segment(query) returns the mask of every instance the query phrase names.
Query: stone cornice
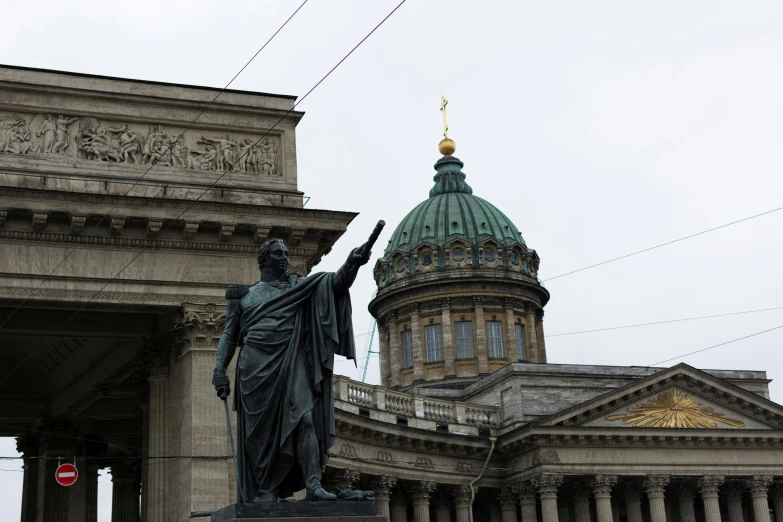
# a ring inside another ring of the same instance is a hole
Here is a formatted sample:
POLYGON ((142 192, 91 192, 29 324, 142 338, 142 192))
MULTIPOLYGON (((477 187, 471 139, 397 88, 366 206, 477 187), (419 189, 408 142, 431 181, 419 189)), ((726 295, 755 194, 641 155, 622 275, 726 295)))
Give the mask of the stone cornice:
POLYGON ((498 452, 506 457, 518 455, 537 448, 654 448, 665 449, 684 448, 715 449, 738 448, 768 449, 778 451, 783 447, 783 430, 676 429, 644 428, 565 427, 527 427, 521 431, 499 437, 498 452))
MULTIPOLYGON (((141 207, 149 209, 171 209, 177 211, 182 211, 186 209, 190 211, 216 212, 238 214, 242 213, 275 217, 286 217, 315 220, 314 225, 318 222, 325 221, 332 221, 343 222, 343 228, 349 224, 358 214, 353 212, 348 212, 312 209, 301 209, 289 207, 280 207, 212 202, 197 202, 186 200, 171 200, 156 198, 147 198, 105 195, 99 195, 41 190, 29 190, 0 187, 0 197, 9 197, 15 200, 22 199, 37 199, 49 201, 75 202, 92 206, 97 205, 117 206, 118 210, 127 207, 141 207)), ((322 225, 318 228, 330 229, 322 225)))
MULTIPOLYGON (((32 292, 34 299, 59 300, 82 300, 89 299, 93 301, 147 302, 178 306, 184 303, 194 303, 205 304, 223 302, 223 298, 214 296, 174 294, 132 293, 126 292, 104 291, 99 292, 82 290, 52 289, 40 289, 34 290, 30 288, 8 287, 0 286, 0 301, 4 296, 19 297, 28 297, 32 292)), ((104 308, 105 303, 92 303, 94 308, 104 308)))
MULTIPOLYGON (((43 243, 81 245, 85 247, 105 247, 139 249, 157 251, 162 250, 189 251, 202 253, 206 252, 255 256, 258 250, 258 244, 235 244, 223 242, 184 241, 168 239, 148 239, 135 237, 95 236, 76 234, 5 230, 0 229, 0 240, 21 241, 43 243)), ((288 249, 292 258, 305 258, 309 260, 319 252, 314 248, 304 248, 292 247, 288 249)))

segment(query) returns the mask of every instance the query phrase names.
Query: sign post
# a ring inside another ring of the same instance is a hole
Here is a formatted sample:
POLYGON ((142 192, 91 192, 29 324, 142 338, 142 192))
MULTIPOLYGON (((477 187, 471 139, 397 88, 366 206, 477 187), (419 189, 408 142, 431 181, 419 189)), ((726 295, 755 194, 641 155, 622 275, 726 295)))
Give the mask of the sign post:
POLYGON ((73 485, 76 481, 78 477, 78 469, 72 464, 66 463, 59 466, 58 467, 55 472, 55 478, 58 484, 62 486, 69 486, 73 485))

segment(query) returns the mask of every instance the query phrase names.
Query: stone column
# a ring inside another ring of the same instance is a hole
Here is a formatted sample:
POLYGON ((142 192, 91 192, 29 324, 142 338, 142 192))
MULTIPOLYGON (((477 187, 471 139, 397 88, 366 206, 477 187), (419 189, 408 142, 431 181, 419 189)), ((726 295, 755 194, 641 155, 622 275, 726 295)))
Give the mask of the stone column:
POLYGON ((644 487, 646 491, 648 499, 650 512, 650 522, 667 522, 666 511, 664 499, 665 495, 665 488, 670 479, 668 476, 647 476, 644 481, 644 487))
POLYGON ((542 474, 532 479, 531 481, 538 491, 541 502, 542 518, 542 522, 559 522, 558 516, 557 495, 557 491, 562 483, 563 477, 559 475, 542 474))
POLYGON ((726 492, 727 492, 727 502, 729 522, 745 522, 743 511, 742 499, 742 495, 744 491, 744 487, 739 483, 733 482, 728 485, 726 492))
POLYGON ((536 489, 530 482, 524 481, 517 484, 515 488, 520 506, 521 512, 521 522, 537 522, 536 495, 536 489))
POLYGON ((514 302, 513 298, 506 297, 504 300, 505 315, 506 337, 506 343, 508 354, 508 361, 512 363, 519 361, 518 357, 516 337, 514 318, 514 302))
POLYGON ((497 497, 497 500, 501 510, 501 518, 502 522, 517 522, 517 513, 516 500, 513 489, 510 487, 503 487, 497 497))
POLYGON ((641 506, 641 491, 638 483, 631 483, 626 488, 625 504, 626 508, 627 522, 643 522, 641 506))
POLYGON ((473 296, 474 311, 476 326, 476 353, 478 360, 478 370, 480 375, 484 375, 489 374, 488 357, 488 348, 486 332, 486 322, 484 316, 484 296, 473 296))
POLYGON ((147 485, 149 481, 148 475, 149 467, 149 438, 149 395, 148 390, 149 386, 147 381, 146 386, 146 394, 143 398, 140 408, 142 415, 142 455, 144 458, 141 463, 141 482, 143 486, 141 493, 141 522, 146 522, 147 512, 146 508, 148 496, 147 485))
POLYGON ((382 386, 389 387, 389 347, 387 341, 387 336, 389 336, 387 327, 381 324, 381 321, 377 321, 376 325, 378 333, 379 350, 380 377, 382 386))
POLYGON ((435 518, 435 522, 451 522, 451 505, 449 497, 443 492, 438 492, 435 497, 434 506, 435 518))
POLYGON ((402 357, 400 343, 400 335, 397 323, 397 313, 391 312, 386 315, 386 325, 390 334, 389 343, 389 365, 390 379, 388 385, 392 388, 397 388, 401 385, 399 379, 402 362, 402 357))
POLYGON ((98 508, 98 476, 100 467, 96 464, 90 464, 86 466, 84 479, 86 484, 85 507, 85 522, 97 522, 98 508))
POLYGON ((38 441, 36 437, 31 435, 18 436, 16 440, 17 451, 23 454, 23 471, 24 469, 23 481, 21 515, 21 522, 36 522, 37 518, 38 487, 39 477, 39 466, 42 461, 30 457, 38 457, 40 453, 40 449, 38 441))
POLYGON ((538 362, 545 363, 547 362, 547 358, 545 344, 545 340, 543 326, 543 321, 544 313, 543 309, 536 310, 536 328, 535 328, 537 344, 538 358, 538 362))
POLYGON ((111 467, 112 481, 113 485, 112 492, 112 509, 111 522, 139 522, 140 518, 140 480, 141 470, 139 461, 113 461, 111 467))
POLYGON ((387 521, 391 519, 390 502, 391 491, 396 484, 396 478, 388 475, 383 475, 376 478, 373 482, 373 490, 375 494, 376 508, 377 515, 386 517, 387 521))
MULTIPOLYGON (((55 478, 55 472, 58 465, 58 461, 53 459, 41 460, 39 476, 38 492, 39 496, 36 522, 68 522, 69 508, 69 492, 68 488, 63 487, 56 483, 55 478)), ((44 452, 44 456, 55 456, 46 452, 44 452)))
POLYGON ((769 512, 768 493, 768 489, 772 482, 772 476, 756 475, 751 478, 750 488, 753 506, 754 522, 771 522, 769 512))
POLYGON ((450 314, 451 298, 440 298, 441 314, 441 325, 442 345, 444 364, 444 375, 447 377, 456 375, 455 363, 456 357, 456 347, 452 332, 452 326, 450 314))
POLYGON ((424 378, 424 369, 423 365, 426 358, 426 350, 422 341, 421 328, 419 318, 420 306, 417 302, 408 306, 410 313, 410 323, 412 335, 413 372, 413 382, 423 382, 424 378))
MULTIPOLYGON (((678 489, 678 505, 680 517, 680 522, 696 522, 696 519, 693 500, 693 490, 688 486, 684 486, 678 489)), ((705 506, 705 515, 706 513, 706 504, 705 506)), ((707 522, 710 522, 708 518, 707 522)))
POLYGON ((527 306, 524 315, 526 338, 526 347, 528 351, 530 359, 530 362, 536 363, 540 362, 538 348, 538 342, 536 332, 536 327, 535 314, 533 310, 530 306, 527 306))
POLYGON ((470 501, 471 496, 469 486, 462 485, 454 488, 452 492, 456 514, 456 522, 471 522, 470 501))
POLYGON ((575 522, 591 522, 590 499, 591 488, 585 482, 581 481, 574 487, 574 500, 575 522))
POLYGON ((145 504, 146 512, 146 522, 166 522, 168 507, 165 487, 166 477, 166 460, 155 458, 167 455, 167 432, 166 389, 168 382, 168 366, 154 367, 149 378, 148 443, 149 458, 147 465, 147 473, 148 483, 143 485, 147 491, 145 504))
POLYGON ((617 476, 605 475, 597 475, 591 483, 596 504, 596 508, 597 522, 613 522, 613 517, 611 499, 611 491, 617 480, 617 476))
MULTIPOLYGON (((704 508, 705 518, 706 522, 721 522, 721 517, 718 494, 718 490, 723 482, 723 477, 715 476, 705 476, 700 479, 698 483, 701 492, 704 508)), ((683 519, 682 522, 696 522, 694 514, 692 521, 687 521, 683 519)))
POLYGON ((407 522, 407 502, 403 490, 398 486, 391 495, 390 506, 390 522, 407 522))
POLYGON ((409 490, 409 495, 412 499, 414 514, 414 522, 429 522, 430 496, 435 489, 435 483, 427 481, 420 481, 412 486, 409 490))

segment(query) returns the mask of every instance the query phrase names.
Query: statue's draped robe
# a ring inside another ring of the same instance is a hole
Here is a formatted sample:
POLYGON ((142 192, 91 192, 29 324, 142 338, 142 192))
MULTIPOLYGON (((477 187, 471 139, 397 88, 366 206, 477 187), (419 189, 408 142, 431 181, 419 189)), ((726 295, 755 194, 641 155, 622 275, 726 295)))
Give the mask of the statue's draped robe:
POLYGON ((303 416, 310 411, 318 440, 321 467, 327 463, 329 448, 334 445, 333 358, 335 354, 355 359, 349 292, 335 292, 334 280, 339 274, 319 273, 306 278, 289 277, 291 287, 265 301, 249 299, 249 294, 241 300, 229 300, 226 331, 237 326, 228 323, 238 319, 240 352, 236 369, 234 407, 237 412, 238 456, 239 477, 238 494, 239 502, 251 502, 259 493, 277 489, 279 497, 284 498, 306 487, 297 459, 294 432, 303 416))

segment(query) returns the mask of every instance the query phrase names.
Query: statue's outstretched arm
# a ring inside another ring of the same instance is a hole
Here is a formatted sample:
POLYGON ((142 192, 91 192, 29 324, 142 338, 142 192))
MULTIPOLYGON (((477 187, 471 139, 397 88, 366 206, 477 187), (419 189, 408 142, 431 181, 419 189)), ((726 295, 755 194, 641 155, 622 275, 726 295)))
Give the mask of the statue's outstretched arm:
POLYGON ((371 252, 363 246, 353 249, 344 265, 334 273, 333 285, 334 291, 343 293, 347 292, 355 280, 360 267, 368 262, 371 252))

